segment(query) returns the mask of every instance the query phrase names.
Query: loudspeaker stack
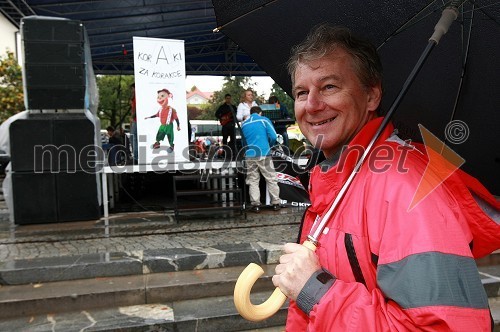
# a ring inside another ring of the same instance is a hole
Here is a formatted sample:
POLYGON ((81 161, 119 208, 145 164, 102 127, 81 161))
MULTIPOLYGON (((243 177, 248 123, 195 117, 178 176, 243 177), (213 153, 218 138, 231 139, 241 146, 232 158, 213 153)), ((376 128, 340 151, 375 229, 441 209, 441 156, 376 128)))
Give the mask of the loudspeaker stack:
POLYGON ((25 91, 26 108, 30 110, 46 110, 83 109, 85 105, 85 54, 84 49, 85 33, 83 24, 79 21, 31 16, 22 19, 21 26, 24 54, 24 64, 23 68, 25 91))
POLYGON ((40 114, 30 115, 28 119, 20 119, 13 122, 10 126, 10 136, 13 202, 14 208, 14 220, 16 224, 48 223, 69 221, 98 219, 100 215, 98 199, 98 169, 100 156, 94 142, 94 124, 83 115, 73 114, 60 114, 52 115, 40 114))
POLYGON ((14 223, 19 224, 50 223, 69 221, 98 219, 100 215, 98 194, 99 190, 98 161, 102 158, 99 154, 100 149, 95 145, 96 129, 94 124, 85 114, 86 73, 85 54, 85 31, 81 22, 63 19, 33 16, 22 19, 21 25, 24 53, 24 63, 23 70, 25 101, 29 114, 27 118, 14 121, 9 128, 11 163, 13 211, 14 223))

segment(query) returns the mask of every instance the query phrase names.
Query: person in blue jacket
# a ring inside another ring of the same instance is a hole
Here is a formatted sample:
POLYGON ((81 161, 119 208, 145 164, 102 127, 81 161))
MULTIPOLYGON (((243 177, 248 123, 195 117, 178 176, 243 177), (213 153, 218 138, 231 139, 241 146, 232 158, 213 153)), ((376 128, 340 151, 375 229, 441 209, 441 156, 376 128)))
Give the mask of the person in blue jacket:
POLYGON ((277 183, 276 173, 270 153, 272 146, 276 144, 277 135, 272 123, 268 118, 261 116, 262 110, 259 106, 253 106, 250 110, 250 116, 243 122, 241 127, 245 144, 245 158, 247 169, 246 185, 249 185, 249 192, 252 212, 260 212, 260 190, 259 185, 261 172, 265 179, 271 199, 271 203, 275 211, 280 209, 279 187, 277 183))

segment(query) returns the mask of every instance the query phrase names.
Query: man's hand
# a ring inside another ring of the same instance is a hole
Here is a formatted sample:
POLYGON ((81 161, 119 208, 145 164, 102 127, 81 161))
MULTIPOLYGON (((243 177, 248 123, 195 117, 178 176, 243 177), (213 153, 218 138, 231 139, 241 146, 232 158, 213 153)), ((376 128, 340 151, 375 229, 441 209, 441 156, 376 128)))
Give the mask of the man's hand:
POLYGON ((307 281, 315 271, 321 269, 318 258, 314 252, 302 245, 294 243, 287 243, 284 247, 285 254, 280 257, 279 262, 275 269, 276 275, 273 276, 272 280, 274 285, 279 288, 288 298, 295 300, 307 281))
POLYGON ((180 131, 181 130, 180 126, 177 126, 177 130, 180 131))

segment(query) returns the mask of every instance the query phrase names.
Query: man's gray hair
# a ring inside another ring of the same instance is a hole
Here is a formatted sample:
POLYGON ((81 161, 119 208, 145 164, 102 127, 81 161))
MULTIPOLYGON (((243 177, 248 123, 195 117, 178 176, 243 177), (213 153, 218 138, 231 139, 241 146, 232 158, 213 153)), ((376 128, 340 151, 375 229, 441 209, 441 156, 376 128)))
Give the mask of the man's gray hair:
POLYGON ((352 56, 353 62, 353 68, 361 82, 366 87, 370 87, 382 84, 383 72, 382 65, 379 56, 375 47, 372 43, 365 39, 360 38, 352 34, 350 30, 344 27, 333 26, 323 23, 313 28, 303 42, 293 47, 291 53, 288 63, 288 70, 294 86, 295 72, 300 63, 307 63, 321 58, 339 47, 343 49, 352 56))

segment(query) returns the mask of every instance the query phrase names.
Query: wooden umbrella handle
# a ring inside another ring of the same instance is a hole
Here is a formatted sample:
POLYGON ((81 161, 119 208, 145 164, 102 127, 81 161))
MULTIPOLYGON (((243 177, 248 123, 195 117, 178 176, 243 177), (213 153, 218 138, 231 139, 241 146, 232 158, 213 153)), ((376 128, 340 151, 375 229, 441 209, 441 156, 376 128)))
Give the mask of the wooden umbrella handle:
MULTIPOLYGON (((264 302, 258 305, 252 304, 250 300, 250 293, 253 286, 257 280, 264 272, 260 266, 254 263, 250 263, 243 271, 240 275, 236 283, 234 291, 234 302, 238 311, 242 317, 250 321, 260 321, 268 318, 275 314, 279 310, 286 300, 286 296, 282 293, 280 289, 276 288, 270 297, 264 302)), ((316 251, 316 246, 310 241, 305 241, 302 245, 313 251, 316 251)))

